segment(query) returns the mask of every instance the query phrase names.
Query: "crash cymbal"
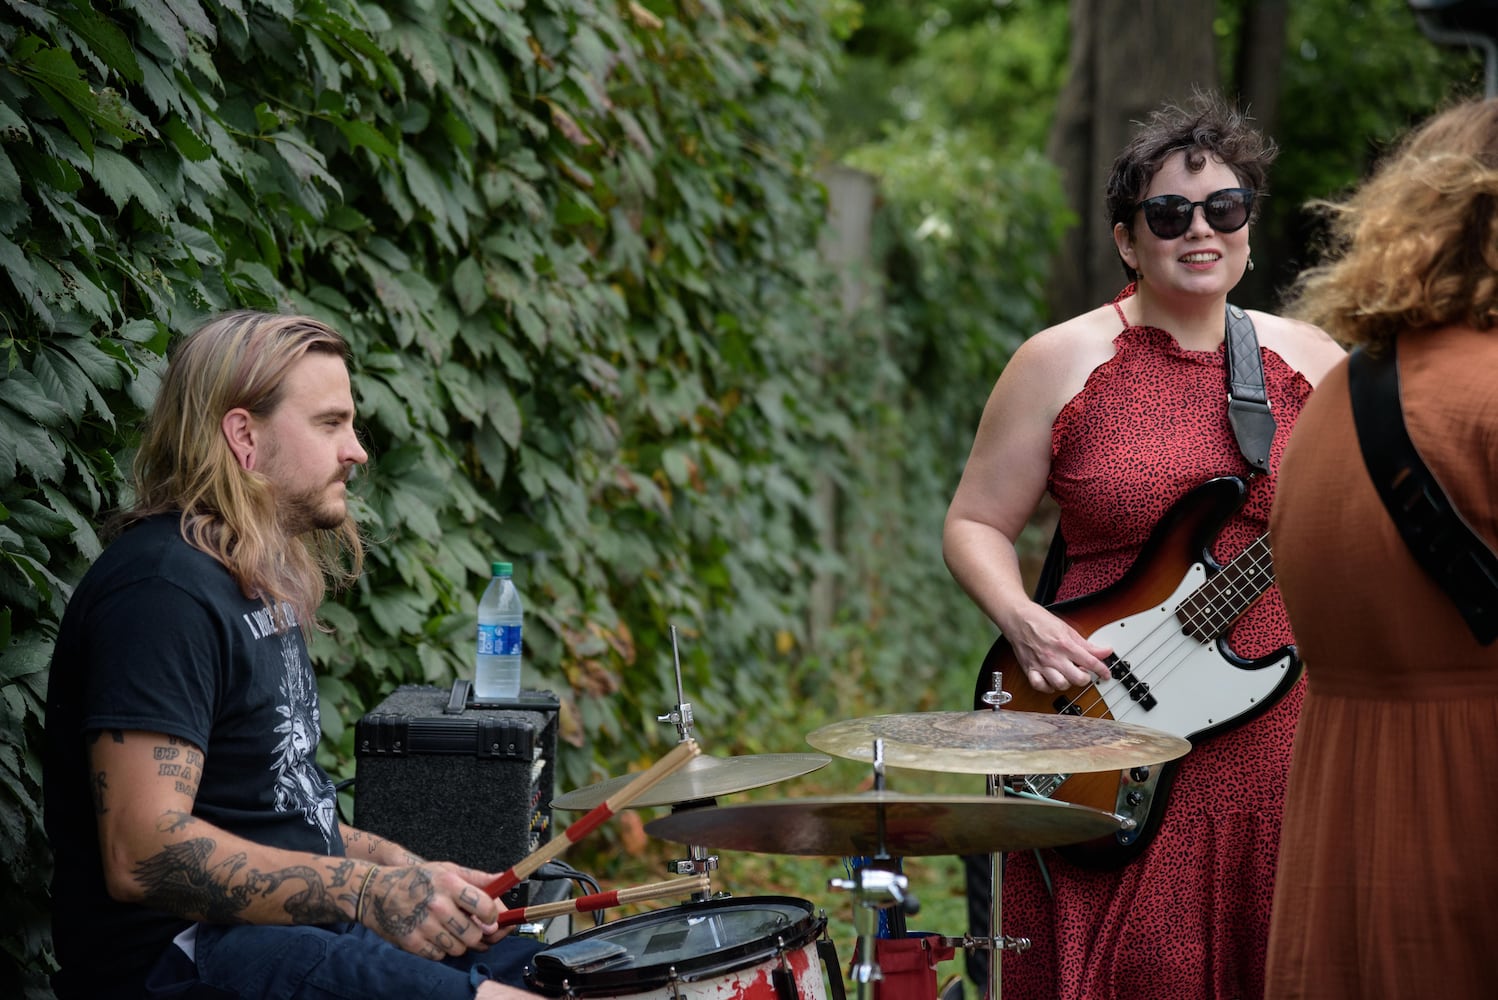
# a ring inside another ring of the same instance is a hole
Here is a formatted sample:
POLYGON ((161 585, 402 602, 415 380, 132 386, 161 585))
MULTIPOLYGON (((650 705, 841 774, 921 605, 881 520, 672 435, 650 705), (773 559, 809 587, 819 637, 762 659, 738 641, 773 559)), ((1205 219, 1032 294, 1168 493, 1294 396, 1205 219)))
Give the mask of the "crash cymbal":
MULTIPOLYGON (((699 755, 631 803, 632 808, 673 804, 710 798, 760 787, 815 771, 829 763, 831 759, 821 754, 790 753, 737 756, 726 758, 699 755)), ((552 808, 566 810, 588 810, 602 803, 636 776, 632 774, 609 779, 559 796, 551 802, 552 808)))
POLYGON ((774 854, 825 856, 857 856, 877 853, 882 845, 886 854, 896 857, 993 853, 1075 843, 1112 834, 1122 828, 1120 817, 1094 809, 1057 801, 977 796, 926 796, 873 791, 855 794, 681 810, 645 823, 645 832, 666 840, 715 849, 774 854))
POLYGON ((999 709, 961 712, 933 712, 869 717, 831 724, 815 730, 806 739, 810 745, 831 755, 872 762, 875 738, 883 739, 886 766, 934 771, 987 774, 1074 773, 1123 769, 1168 761, 1183 755, 1191 749, 1189 741, 1135 724, 1070 715, 1055 715, 999 709))

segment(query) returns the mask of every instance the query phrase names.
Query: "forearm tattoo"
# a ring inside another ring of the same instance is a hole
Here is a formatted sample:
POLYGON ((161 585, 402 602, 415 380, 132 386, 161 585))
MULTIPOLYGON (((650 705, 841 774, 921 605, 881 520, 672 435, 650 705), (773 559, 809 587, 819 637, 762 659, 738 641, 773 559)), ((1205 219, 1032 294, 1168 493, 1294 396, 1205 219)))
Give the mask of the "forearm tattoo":
POLYGON ((392 865, 416 865, 424 863, 424 859, 380 836, 344 825, 342 829, 346 853, 350 856, 360 856, 378 861, 387 848, 397 847, 400 856, 393 860, 388 857, 381 863, 392 865))
MULTIPOLYGON (((153 908, 215 923, 235 924, 247 922, 246 911, 255 900, 270 897, 288 883, 299 884, 302 888, 289 894, 281 904, 293 923, 320 924, 339 922, 349 918, 356 897, 350 885, 355 862, 338 858, 326 877, 315 865, 294 865, 270 872, 248 867, 247 855, 239 851, 214 864, 210 860, 218 844, 212 837, 197 837, 169 845, 157 854, 135 866, 133 873, 144 889, 144 901, 153 908)), ((157 827, 163 832, 179 832, 197 821, 190 814, 174 811, 165 815, 157 827)))

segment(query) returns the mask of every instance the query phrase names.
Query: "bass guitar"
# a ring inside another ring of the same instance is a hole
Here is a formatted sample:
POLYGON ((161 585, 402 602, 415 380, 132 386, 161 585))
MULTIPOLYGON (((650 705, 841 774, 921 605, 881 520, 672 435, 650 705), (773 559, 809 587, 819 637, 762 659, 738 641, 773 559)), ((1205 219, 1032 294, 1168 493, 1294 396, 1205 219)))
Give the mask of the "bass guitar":
MULTIPOLYGON (((1089 640, 1112 648, 1110 679, 1056 693, 1035 691, 1019 666, 1011 645, 1001 636, 990 648, 978 676, 974 707, 983 710, 996 670, 1012 699, 999 710, 1078 715, 1138 724, 1194 741, 1241 724, 1272 707, 1296 682, 1302 669, 1293 644, 1252 661, 1236 656, 1224 637, 1239 616, 1275 582, 1268 535, 1261 536, 1224 566, 1210 556, 1210 543, 1246 497, 1247 485, 1235 476, 1210 480, 1181 498, 1156 525, 1133 565, 1118 582, 1096 593, 1052 604, 1048 609, 1089 640)), ((1166 804, 1174 766, 1166 764, 1123 771, 1005 776, 1009 793, 1054 798, 1133 818, 1133 828, 1061 850, 1072 862, 1092 867, 1116 867, 1138 855, 1156 832, 1166 804)))

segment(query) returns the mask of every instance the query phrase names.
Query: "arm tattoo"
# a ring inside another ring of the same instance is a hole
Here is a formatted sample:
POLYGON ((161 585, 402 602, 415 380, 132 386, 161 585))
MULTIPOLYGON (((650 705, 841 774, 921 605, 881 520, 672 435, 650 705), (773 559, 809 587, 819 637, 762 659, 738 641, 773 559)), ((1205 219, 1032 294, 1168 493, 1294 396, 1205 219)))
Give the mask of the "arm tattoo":
POLYGON ((216 845, 211 838, 196 838, 170 845, 154 856, 136 865, 134 875, 143 886, 145 902, 153 908, 172 913, 200 917, 214 923, 240 923, 242 912, 249 903, 249 888, 245 885, 230 887, 229 882, 245 864, 245 855, 236 853, 217 865, 209 865, 209 859, 216 845))
POLYGON ((108 786, 106 772, 101 770, 93 773, 91 779, 91 792, 93 799, 96 816, 102 816, 109 810, 104 801, 108 786))
MULTIPOLYGON (((344 825, 342 829, 346 852, 351 856, 357 855, 378 861, 386 849, 397 846, 391 841, 369 832, 344 825)), ((424 863, 423 858, 402 847, 399 850, 402 858, 393 862, 387 857, 383 864, 406 866, 418 865, 424 863)))
POLYGON ((153 748, 153 757, 157 762, 159 776, 174 779, 174 788, 180 794, 195 798, 198 790, 202 761, 202 755, 188 742, 169 736, 167 745, 158 745, 153 748))
POLYGON ((296 924, 323 924, 345 920, 346 914, 340 907, 337 899, 329 894, 320 873, 312 866, 290 866, 279 871, 264 873, 252 870, 247 877, 246 886, 248 890, 262 896, 270 895, 288 881, 302 881, 306 888, 289 896, 283 905, 285 910, 296 924))
POLYGON ((157 830, 163 833, 179 833, 198 820, 190 813, 171 809, 164 814, 162 820, 157 823, 157 830))
POLYGON ((345 850, 351 855, 355 853, 354 847, 360 847, 363 857, 372 858, 377 855, 382 839, 366 832, 345 826, 344 831, 345 850))
MULTIPOLYGON (((244 912, 255 897, 267 897, 289 882, 303 882, 304 888, 288 896, 282 905, 294 924, 320 924, 341 922, 351 913, 356 897, 352 890, 336 894, 329 891, 348 887, 356 864, 346 859, 338 860, 326 882, 321 872, 313 866, 293 865, 278 871, 264 872, 248 868, 240 885, 231 884, 248 865, 244 853, 236 853, 216 865, 209 862, 217 842, 205 836, 173 844, 136 866, 133 873, 142 884, 146 903, 154 908, 215 923, 246 923, 244 912)), ((157 826, 164 833, 179 832, 197 820, 189 814, 171 811, 157 826)))
MULTIPOLYGON (((90 770, 90 786, 96 815, 104 815, 108 810, 105 801, 105 792, 109 789, 105 771, 96 771, 90 770)), ((92 730, 85 735, 89 746, 93 746, 107 734, 114 744, 124 744, 124 734, 122 730, 113 730, 92 730)))

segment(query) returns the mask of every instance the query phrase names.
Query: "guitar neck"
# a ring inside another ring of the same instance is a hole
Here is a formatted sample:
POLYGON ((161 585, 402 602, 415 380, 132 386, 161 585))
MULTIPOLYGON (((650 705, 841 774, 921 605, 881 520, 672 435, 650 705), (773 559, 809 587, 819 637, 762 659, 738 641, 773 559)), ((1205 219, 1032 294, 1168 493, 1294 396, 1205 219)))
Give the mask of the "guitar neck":
POLYGON ((1211 641, 1224 633, 1249 606, 1274 583, 1274 571, 1267 533, 1258 538, 1242 552, 1180 603, 1175 613, 1185 633, 1203 642, 1211 641))

